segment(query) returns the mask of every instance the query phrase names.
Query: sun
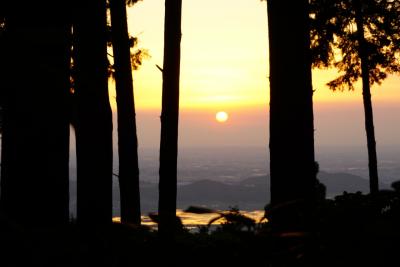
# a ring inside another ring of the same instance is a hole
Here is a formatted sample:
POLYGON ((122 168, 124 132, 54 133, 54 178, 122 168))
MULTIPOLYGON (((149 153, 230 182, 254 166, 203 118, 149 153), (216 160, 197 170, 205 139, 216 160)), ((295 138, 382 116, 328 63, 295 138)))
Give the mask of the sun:
POLYGON ((223 123, 227 121, 229 117, 228 113, 227 113, 223 111, 218 111, 220 112, 217 112, 215 117, 218 122, 223 123))

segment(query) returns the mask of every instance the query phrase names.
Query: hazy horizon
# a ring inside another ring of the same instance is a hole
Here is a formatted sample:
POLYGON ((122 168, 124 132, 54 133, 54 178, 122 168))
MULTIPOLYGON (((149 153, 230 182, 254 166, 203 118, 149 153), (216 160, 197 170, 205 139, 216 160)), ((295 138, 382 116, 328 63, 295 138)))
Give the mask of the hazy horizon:
MULTIPOLYGON (((268 146, 269 74, 268 24, 266 3, 258 0, 219 1, 205 0, 184 2, 182 9, 182 29, 180 91, 180 106, 179 147, 202 146, 268 146), (224 123, 215 122, 215 114, 220 111, 229 113, 229 119, 224 123), (207 13, 207 21, 203 17, 203 13, 207 13)), ((138 37, 138 48, 147 49, 151 57, 144 60, 139 70, 133 72, 139 147, 155 147, 159 145, 162 76, 156 65, 162 66, 163 61, 164 13, 163 1, 147 0, 128 8, 128 24, 131 34, 138 37)), ((321 146, 344 146, 348 145, 367 146, 364 127, 364 115, 360 82, 356 83, 354 91, 336 92, 330 91, 325 84, 339 74, 336 69, 324 70, 313 69, 315 131, 315 143, 317 148, 321 146)), ((374 85, 371 89, 375 120, 376 139, 378 148, 383 145, 400 145, 400 95, 400 77, 390 75, 381 85, 374 85)), ((110 82, 112 106, 115 111, 113 83, 110 82)), ((288 78, 290 78, 290 64, 288 64, 288 78)))
MULTIPOLYGON (((230 147, 234 146, 249 147, 268 147, 269 139, 269 114, 267 105, 264 107, 233 110, 225 110, 229 115, 229 119, 223 123, 215 121, 215 113, 221 110, 191 110, 181 109, 179 124, 179 148, 190 147, 230 147)), ((314 109, 315 146, 317 152, 320 147, 343 147, 350 146, 366 148, 366 136, 364 124, 364 114, 362 102, 355 104, 343 103, 339 105, 316 103, 314 109)), ((400 105, 376 103, 374 107, 375 129, 378 153, 382 147, 400 146, 400 105)), ((160 136, 160 118, 161 110, 137 110, 136 115, 139 147, 148 148, 159 148, 160 136)), ((115 109, 113 113, 114 137, 114 144, 117 144, 117 132, 118 128, 115 109)), ((73 147, 74 140, 70 139, 73 147)))

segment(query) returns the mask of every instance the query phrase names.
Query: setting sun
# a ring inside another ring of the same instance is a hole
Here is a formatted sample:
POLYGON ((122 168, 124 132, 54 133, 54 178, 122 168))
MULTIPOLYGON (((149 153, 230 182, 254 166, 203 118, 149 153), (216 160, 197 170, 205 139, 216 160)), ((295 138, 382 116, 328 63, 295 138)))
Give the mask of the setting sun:
POLYGON ((222 111, 218 112, 216 114, 216 120, 221 123, 226 122, 228 120, 229 116, 226 112, 222 111))

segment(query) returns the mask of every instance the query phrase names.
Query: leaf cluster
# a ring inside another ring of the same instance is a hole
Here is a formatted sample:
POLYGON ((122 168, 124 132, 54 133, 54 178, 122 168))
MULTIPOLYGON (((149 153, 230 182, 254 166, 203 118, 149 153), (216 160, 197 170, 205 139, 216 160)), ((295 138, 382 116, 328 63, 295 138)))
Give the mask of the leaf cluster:
POLYGON ((247 231, 251 231, 255 229, 256 224, 255 220, 242 214, 238 208, 239 207, 232 207, 227 211, 218 211, 202 207, 191 206, 184 212, 199 214, 217 214, 217 216, 211 219, 208 223, 206 229, 207 233, 212 224, 218 221, 222 220, 221 227, 222 230, 228 230, 238 232, 242 231, 243 229, 247 229, 247 231))
MULTIPOLYGON (((137 3, 143 0, 125 0, 125 2, 128 7, 132 7, 133 6, 137 3)), ((108 0, 107 3, 107 7, 109 7, 109 2, 113 0, 108 0)))
POLYGON ((138 2, 143 0, 126 0, 127 7, 128 6, 132 6, 138 2))
MULTIPOLYGON (((130 35, 129 38, 130 53, 132 70, 138 70, 142 64, 145 59, 149 59, 151 57, 149 52, 147 49, 139 48, 137 47, 139 42, 138 38, 130 35)), ((108 70, 108 76, 112 79, 114 79, 115 75, 115 68, 113 63, 109 59, 108 70)), ((111 25, 107 25, 107 44, 108 48, 112 48, 111 27, 111 25)), ((108 53, 109 58, 113 58, 113 53, 108 53)))
POLYGON ((336 90, 354 89, 354 84, 362 75, 361 67, 359 34, 356 21, 357 15, 361 15, 363 21, 364 41, 367 58, 363 59, 367 64, 369 72, 369 79, 371 86, 375 83, 379 84, 388 76, 386 75, 400 72, 400 0, 395 0, 310 0, 310 30, 311 50, 313 66, 319 68, 335 67, 342 73, 339 77, 328 83, 329 89, 336 90), (357 9, 357 2, 361 5, 361 10, 357 9))

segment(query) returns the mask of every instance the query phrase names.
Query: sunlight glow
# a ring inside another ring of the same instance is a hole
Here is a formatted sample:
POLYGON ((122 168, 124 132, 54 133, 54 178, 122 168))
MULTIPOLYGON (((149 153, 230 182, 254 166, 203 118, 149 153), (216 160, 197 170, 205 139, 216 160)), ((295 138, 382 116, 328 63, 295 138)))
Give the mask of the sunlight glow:
MULTIPOLYGON (((188 1, 183 3, 182 18, 181 68, 180 93, 180 107, 185 109, 198 108, 210 109, 231 107, 236 108, 254 106, 254 104, 261 105, 268 103, 268 80, 267 75, 268 49, 266 5, 258 0, 224 1, 205 0, 203 1, 188 1), (207 13, 207 20, 203 18, 207 13)), ((148 49, 151 58, 143 62, 143 66, 139 70, 134 72, 135 104, 138 109, 160 109, 161 101, 162 73, 155 66, 163 66, 163 49, 164 5, 162 1, 154 0, 146 0, 137 4, 128 10, 129 18, 129 29, 131 33, 139 38, 138 46, 148 49)))
POLYGON ((223 123, 227 121, 229 117, 229 116, 226 112, 222 111, 218 112, 217 111, 215 118, 216 116, 216 120, 221 123, 223 123))
MULTIPOLYGON (((180 100, 180 107, 184 109, 236 109, 254 107, 266 107, 269 102, 268 36, 267 13, 266 3, 258 0, 239 0, 235 1, 223 0, 204 0, 202 1, 187 1, 183 3, 182 18, 182 24, 180 100), (207 13, 207 20, 203 18, 207 13)), ((144 61, 140 69, 134 72, 135 98, 137 110, 161 110, 161 100, 162 74, 156 65, 162 66, 163 61, 164 5, 162 1, 154 0, 145 0, 128 9, 129 19, 129 29, 131 33, 139 38, 139 47, 148 49, 151 58, 144 61)), ((336 69, 329 70, 313 70, 314 102, 325 103, 334 103, 345 102, 358 103, 362 97, 359 83, 354 92, 331 92, 325 84, 339 75, 336 69)), ((387 79, 381 86, 374 84, 372 91, 375 101, 388 101, 392 102, 400 98, 398 87, 399 77, 387 79)), ((288 64, 288 78, 290 78, 290 64, 288 64)))
MULTIPOLYGON (((180 144, 188 146, 204 144, 212 146, 225 145, 268 145, 269 77, 269 58, 267 13, 266 2, 258 0, 203 0, 203 1, 183 1, 180 88, 180 144), (215 112, 223 110, 234 115, 224 127, 215 120, 215 112)), ((138 138, 146 147, 159 144, 162 85, 162 73, 156 66, 163 66, 164 18, 164 2, 157 0, 138 1, 135 6, 128 9, 128 24, 130 33, 138 38, 138 46, 148 50, 151 58, 145 60, 139 70, 133 72, 135 101, 138 123, 138 138)), ((341 144, 345 138, 337 138, 342 133, 340 127, 332 128, 331 121, 353 126, 349 119, 364 121, 363 112, 361 83, 357 83, 354 91, 332 92, 325 84, 340 75, 336 69, 324 70, 313 69, 313 97, 316 126, 316 145, 332 144, 332 140, 341 144)), ((400 125, 393 112, 400 103, 399 77, 390 75, 381 85, 374 85, 371 90, 374 109, 382 118, 381 127, 377 127, 377 136, 379 140, 390 140, 390 144, 398 144, 398 132, 382 128, 388 120, 394 125, 400 125)), ((348 139, 348 142, 362 144, 363 126, 361 122, 352 132, 355 139, 348 139)), ((291 79, 292 70, 290 62, 286 62, 287 78, 291 79)), ((110 94, 113 110, 115 110, 115 91, 110 94)), ((110 87, 115 85, 110 82, 110 87)))
MULTIPOLYGON (((216 213, 202 214, 187 213, 179 209, 177 209, 176 215, 179 216, 185 226, 207 225, 210 220, 218 216, 216 213)), ((264 210, 256 210, 252 211, 240 211, 240 213, 248 217, 253 219, 257 222, 260 222, 264 218, 265 212, 264 210)), ((142 225, 152 226, 156 225, 148 216, 144 215, 145 216, 141 216, 142 225)), ((117 223, 121 222, 120 217, 114 217, 112 221, 117 223)), ((218 225, 225 221, 221 219, 213 222, 214 225, 218 225)), ((268 220, 263 220, 264 223, 268 220)))

